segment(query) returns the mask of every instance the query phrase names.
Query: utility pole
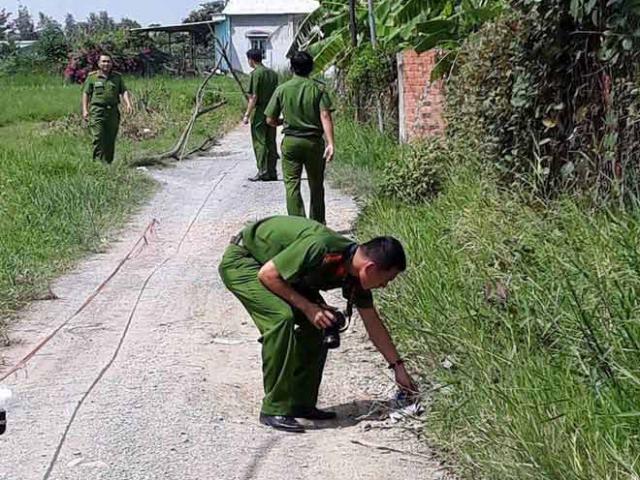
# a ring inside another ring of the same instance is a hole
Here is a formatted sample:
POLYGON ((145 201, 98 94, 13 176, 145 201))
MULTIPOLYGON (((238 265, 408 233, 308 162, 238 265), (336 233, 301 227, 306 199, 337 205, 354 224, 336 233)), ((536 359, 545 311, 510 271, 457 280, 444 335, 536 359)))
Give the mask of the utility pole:
MULTIPOLYGON (((370 31, 371 40, 372 46, 374 50, 378 48, 377 38, 376 27, 373 4, 373 0, 368 0, 368 11, 370 31)), ((378 126, 380 133, 384 133, 384 124, 382 108, 382 104, 379 93, 376 96, 376 105, 378 122, 378 126)))

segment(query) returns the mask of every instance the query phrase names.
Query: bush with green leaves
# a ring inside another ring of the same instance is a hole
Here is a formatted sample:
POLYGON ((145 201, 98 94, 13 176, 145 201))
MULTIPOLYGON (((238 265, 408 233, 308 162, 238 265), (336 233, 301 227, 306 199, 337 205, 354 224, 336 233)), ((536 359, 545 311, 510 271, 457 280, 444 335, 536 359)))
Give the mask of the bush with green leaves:
POLYGON ((375 119, 377 106, 382 105, 387 130, 392 131, 397 129, 398 120, 397 115, 398 95, 396 86, 397 74, 397 65, 394 52, 386 49, 374 49, 369 43, 365 43, 353 52, 345 64, 344 71, 344 84, 349 104, 355 106, 359 116, 359 120, 365 122, 375 119))
POLYGON ((591 193, 598 201, 613 198, 622 201, 638 197, 640 173, 640 40, 636 33, 640 25, 640 7, 631 0, 615 0, 610 2, 550 0, 520 0, 512 4, 512 11, 498 22, 487 25, 464 44, 456 63, 458 68, 448 84, 449 124, 454 131, 471 122, 480 122, 484 130, 483 140, 493 145, 494 154, 489 158, 508 184, 524 184, 537 195, 547 199, 561 191, 573 190, 591 193))
POLYGON ((39 32, 39 36, 35 46, 35 50, 43 63, 47 63, 55 69, 60 69, 68 57, 70 47, 61 28, 53 24, 48 24, 43 30, 39 32))
POLYGON ((382 180, 380 186, 381 193, 385 196, 412 204, 422 203, 430 200, 439 192, 442 182, 442 168, 447 160, 446 141, 436 139, 403 148, 397 158, 389 161, 382 174, 382 180))

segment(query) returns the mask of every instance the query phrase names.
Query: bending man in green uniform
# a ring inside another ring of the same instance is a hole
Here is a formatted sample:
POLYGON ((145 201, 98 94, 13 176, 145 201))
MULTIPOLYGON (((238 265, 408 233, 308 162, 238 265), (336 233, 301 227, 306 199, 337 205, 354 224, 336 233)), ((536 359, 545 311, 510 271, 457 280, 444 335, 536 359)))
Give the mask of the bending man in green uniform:
POLYGON ((89 126, 93 139, 93 158, 109 164, 113 162, 115 150, 115 143, 119 127, 120 119, 119 105, 121 96, 124 101, 126 113, 130 113, 133 109, 129 93, 121 76, 113 71, 113 63, 110 55, 101 55, 98 64, 98 70, 89 74, 84 85, 82 99, 82 114, 85 121, 89 120, 89 126))
POLYGON ((279 429, 294 432, 303 432, 304 428, 295 418, 322 420, 335 418, 335 412, 319 410, 316 406, 327 350, 323 343, 324 329, 331 326, 335 319, 334 310, 326 305, 319 291, 341 288, 350 306, 357 307, 370 338, 394 371, 396 383, 405 391, 415 392, 415 386, 374 306, 371 289, 384 287, 407 267, 403 246, 392 237, 379 237, 360 245, 312 220, 296 217, 276 216, 259 221, 246 227, 234 238, 224 254, 219 269, 224 284, 243 304, 261 333, 264 395, 260 416, 261 423, 279 429))
POLYGON ((243 121, 246 125, 251 117, 251 133, 258 171, 254 177, 249 178, 250 181, 272 181, 277 180, 276 165, 278 157, 276 143, 276 128, 267 124, 264 111, 278 85, 278 75, 272 70, 265 67, 262 63, 262 52, 256 49, 252 49, 247 52, 248 64, 254 69, 250 75, 249 92, 249 103, 243 121))
POLYGON ((325 164, 332 160, 334 152, 333 124, 331 115, 332 105, 330 98, 322 84, 309 78, 313 68, 313 59, 307 52, 296 52, 291 59, 291 68, 295 76, 277 88, 266 109, 267 123, 275 127, 282 122, 278 119, 282 113, 285 138, 282 143, 282 164, 286 193, 287 214, 295 216, 305 216, 305 209, 300 189, 303 166, 306 171, 310 190, 310 213, 309 217, 321 223, 325 223, 324 182, 325 164), (326 145, 323 139, 323 133, 326 138, 326 145))

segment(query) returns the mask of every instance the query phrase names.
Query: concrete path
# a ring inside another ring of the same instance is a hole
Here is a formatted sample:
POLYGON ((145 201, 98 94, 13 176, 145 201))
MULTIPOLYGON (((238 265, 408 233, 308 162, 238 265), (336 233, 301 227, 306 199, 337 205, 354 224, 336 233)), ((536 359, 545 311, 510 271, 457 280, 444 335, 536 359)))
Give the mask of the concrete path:
MULTIPOLYGON (((8 432, 0 438, 0 480, 107 480, 167 479, 186 480, 277 479, 444 479, 437 461, 408 433, 372 416, 360 419, 386 398, 392 385, 380 355, 367 342, 360 322, 345 335, 342 349, 331 353, 321 393, 321 405, 338 408, 342 418, 335 422, 314 425, 303 435, 280 433, 262 426, 257 421, 261 396, 260 353, 257 331, 239 303, 225 290, 217 274, 217 265, 229 239, 248 221, 285 211, 283 182, 252 184, 246 180, 255 170, 248 129, 242 126, 226 136, 208 157, 183 162, 175 168, 152 171, 162 188, 132 221, 106 253, 93 256, 51 286, 60 300, 35 303, 25 311, 10 333, 14 346, 1 351, 5 371, 58 325, 68 318, 112 271, 153 217, 160 222, 148 246, 136 254, 86 309, 74 319, 19 373, 7 380, 17 399, 9 414, 8 432), (371 445, 386 446, 412 454, 377 449, 371 445)), ((357 213, 352 201, 334 190, 328 190, 328 224, 336 230, 348 230, 357 213)))

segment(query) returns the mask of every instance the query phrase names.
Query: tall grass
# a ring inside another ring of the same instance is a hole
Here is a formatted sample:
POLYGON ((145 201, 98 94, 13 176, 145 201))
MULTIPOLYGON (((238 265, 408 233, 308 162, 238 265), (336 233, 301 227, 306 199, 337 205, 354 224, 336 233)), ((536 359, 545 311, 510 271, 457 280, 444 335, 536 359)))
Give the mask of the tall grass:
MULTIPOLYGON (((140 113, 126 122, 138 122, 135 128, 149 127, 157 133, 154 137, 144 139, 125 135, 122 128, 116 149, 116 163, 110 167, 91 160, 91 140, 87 131, 79 125, 80 87, 65 85, 54 76, 15 77, 0 77, 0 102, 8 107, 0 112, 0 329, 2 320, 27 302, 44 294, 51 279, 73 263, 80 255, 104 248, 108 232, 125 221, 127 216, 152 190, 152 180, 126 166, 127 161, 146 152, 161 152, 175 142, 190 113, 199 79, 179 80, 166 78, 144 79, 127 79, 129 87, 140 108, 148 109, 149 113, 140 113)), ((217 78, 212 84, 211 95, 227 97, 228 105, 212 114, 201 117, 194 131, 191 145, 196 146, 206 138, 221 133, 240 118, 242 102, 231 79, 217 78)))
POLYGON ((88 142, 80 142, 67 134, 44 140, 41 139, 18 146, 0 148, 0 261, 0 315, 5 315, 26 302, 46 292, 46 284, 56 274, 70 265, 75 258, 84 253, 104 248, 106 232, 123 222, 126 217, 151 190, 151 181, 123 165, 110 169, 89 160, 91 154, 88 142))
POLYGON ((329 177, 334 185, 358 197, 368 197, 374 194, 378 188, 379 174, 386 163, 397 156, 400 148, 395 140, 389 135, 380 135, 375 126, 371 125, 362 126, 338 116, 335 126, 335 134, 339 141, 337 141, 336 161, 330 166, 329 177))
MULTIPOLYGON (((408 250, 410 268, 402 278, 379 295, 378 302, 412 367, 421 373, 429 407, 425 423, 427 435, 455 459, 464 478, 521 479, 638 479, 640 475, 640 279, 640 213, 588 211, 568 198, 544 209, 524 203, 514 193, 501 191, 491 177, 469 165, 451 165, 443 192, 430 204, 414 207, 378 198, 369 202, 359 222, 359 235, 364 238, 389 233, 401 239, 408 250)), ((364 157, 354 163, 369 164, 364 157)))
POLYGON ((0 77, 0 116, 0 127, 27 121, 50 121, 72 113, 80 111, 80 101, 81 87, 74 85, 65 85, 62 79, 51 76, 35 75, 31 78, 25 75, 20 75, 15 77, 5 76, 0 77))

